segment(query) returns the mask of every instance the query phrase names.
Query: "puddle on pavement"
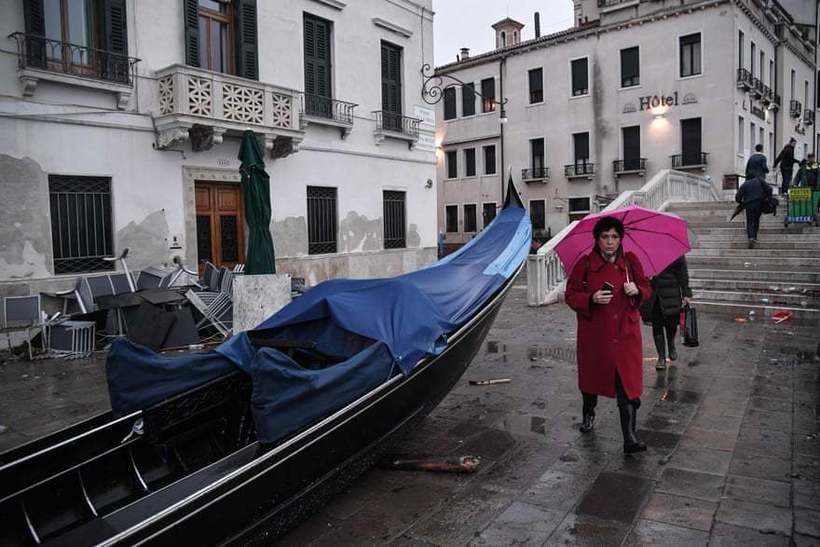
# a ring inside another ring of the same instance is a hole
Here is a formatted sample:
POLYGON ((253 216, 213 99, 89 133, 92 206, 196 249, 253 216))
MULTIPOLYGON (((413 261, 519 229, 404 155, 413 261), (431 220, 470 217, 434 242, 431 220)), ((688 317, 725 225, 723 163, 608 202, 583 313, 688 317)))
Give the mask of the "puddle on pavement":
POLYGON ((545 437, 546 433, 546 420, 544 417, 522 413, 506 414, 496 427, 514 435, 532 437, 545 437))

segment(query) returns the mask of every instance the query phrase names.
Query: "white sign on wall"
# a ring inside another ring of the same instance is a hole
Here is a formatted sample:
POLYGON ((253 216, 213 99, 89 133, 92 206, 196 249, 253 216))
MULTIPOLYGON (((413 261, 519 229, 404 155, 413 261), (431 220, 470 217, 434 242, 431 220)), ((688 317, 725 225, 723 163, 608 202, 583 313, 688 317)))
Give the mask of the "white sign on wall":
POLYGON ((435 135, 433 134, 420 132, 418 140, 416 144, 415 148, 420 150, 435 151, 435 135))
POLYGON ((414 117, 415 117, 421 120, 420 127, 422 129, 435 130, 435 114, 434 110, 418 105, 414 105, 414 117))

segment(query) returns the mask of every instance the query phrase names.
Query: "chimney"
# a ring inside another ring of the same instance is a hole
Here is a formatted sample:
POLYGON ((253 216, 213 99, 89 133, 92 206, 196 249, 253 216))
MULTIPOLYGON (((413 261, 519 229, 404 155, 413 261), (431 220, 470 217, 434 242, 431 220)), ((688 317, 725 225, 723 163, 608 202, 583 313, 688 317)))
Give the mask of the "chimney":
POLYGON ((470 58, 469 57, 470 52, 469 48, 464 47, 460 49, 460 57, 462 61, 470 58))
POLYGON ((539 12, 535 12, 534 15, 534 23, 535 39, 540 38, 540 16, 539 12))

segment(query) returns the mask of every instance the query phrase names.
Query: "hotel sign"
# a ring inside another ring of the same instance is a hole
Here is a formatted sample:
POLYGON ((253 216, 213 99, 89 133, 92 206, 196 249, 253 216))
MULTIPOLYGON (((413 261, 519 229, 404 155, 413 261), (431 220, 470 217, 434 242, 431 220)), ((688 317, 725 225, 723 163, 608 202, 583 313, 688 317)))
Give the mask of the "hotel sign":
POLYGON ((670 95, 666 96, 662 95, 651 95, 640 97, 639 98, 640 111, 650 110, 655 108, 664 107, 679 106, 678 97, 678 93, 677 91, 670 95))

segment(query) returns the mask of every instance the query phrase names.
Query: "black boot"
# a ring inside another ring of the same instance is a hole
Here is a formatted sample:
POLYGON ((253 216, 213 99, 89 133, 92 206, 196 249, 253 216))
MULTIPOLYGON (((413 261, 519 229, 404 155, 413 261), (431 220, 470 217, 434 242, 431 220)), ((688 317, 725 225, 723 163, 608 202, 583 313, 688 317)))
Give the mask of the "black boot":
POLYGON ((646 451, 647 447, 638 440, 636 433, 636 415, 637 407, 631 403, 619 405, 619 409, 622 432, 624 439, 624 453, 629 454, 646 451))
POLYGON ((580 433, 587 433, 593 430, 594 427, 595 413, 593 410, 588 412, 584 412, 583 417, 582 423, 580 426, 580 433))
POLYGON ((674 325, 668 325, 666 331, 666 340, 668 349, 669 359, 672 361, 676 361, 678 357, 675 345, 675 337, 677 329, 674 325))
POLYGON ((653 331, 653 338, 658 355, 658 359, 656 363, 656 370, 664 370, 666 366, 666 340, 665 335, 663 331, 657 332, 653 331))
POLYGON ((595 408, 597 405, 597 395, 594 394, 582 393, 583 401, 583 412, 582 423, 579 430, 583 433, 588 433, 594 428, 595 408))

